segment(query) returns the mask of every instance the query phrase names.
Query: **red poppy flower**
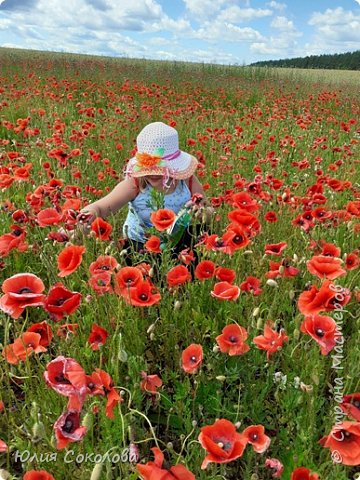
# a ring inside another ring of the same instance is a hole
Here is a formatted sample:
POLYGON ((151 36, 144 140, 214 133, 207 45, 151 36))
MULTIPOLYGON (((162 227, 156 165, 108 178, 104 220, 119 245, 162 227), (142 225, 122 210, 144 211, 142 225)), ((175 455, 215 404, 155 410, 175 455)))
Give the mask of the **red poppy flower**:
POLYGON ((201 469, 205 469, 209 463, 228 463, 242 456, 246 446, 247 441, 243 435, 238 433, 234 425, 229 421, 225 419, 221 419, 216 421, 213 425, 202 427, 198 440, 202 446, 208 453, 202 463, 201 469))
POLYGON ((233 248, 224 241, 223 238, 217 237, 219 236, 215 234, 209 235, 211 236, 206 235, 202 243, 204 243, 207 250, 209 250, 217 252, 223 252, 230 255, 234 252, 233 248))
POLYGON ((123 401, 119 394, 115 389, 113 385, 113 381, 110 375, 106 372, 102 370, 97 368, 93 374, 93 378, 97 378, 97 382, 99 385, 102 384, 105 394, 107 398, 107 402, 106 406, 105 413, 108 418, 113 419, 114 417, 114 410, 116 406, 119 403, 123 401))
POLYGON ((186 348, 182 353, 182 367, 185 372, 191 374, 196 373, 202 362, 203 358, 203 350, 201 345, 197 344, 192 344, 186 348))
POLYGON ((247 232, 249 232, 250 236, 253 237, 261 231, 261 226, 259 221, 257 217, 244 209, 237 209, 239 210, 234 210, 228 213, 228 217, 231 222, 237 224, 241 227, 247 232))
POLYGON ((94 291, 100 295, 102 295, 106 293, 112 293, 113 289, 111 283, 112 277, 110 272, 108 271, 101 271, 101 273, 96 273, 91 276, 88 282, 90 286, 94 291))
POLYGON ((332 257, 324 255, 320 255, 314 256, 307 262, 307 268, 310 273, 320 278, 326 278, 330 280, 333 280, 346 274, 346 270, 340 267, 342 262, 340 258, 332 257))
POLYGON ((265 467, 269 468, 269 469, 273 470, 272 478, 280 478, 283 472, 284 468, 283 464, 277 459, 275 458, 267 458, 265 462, 265 467))
POLYGON ((46 227, 52 225, 57 225, 62 221, 63 217, 64 216, 60 213, 54 208, 47 208, 45 209, 40 211, 37 215, 37 222, 40 227, 46 227))
POLYGON ((142 391, 148 392, 152 394, 156 394, 157 393, 157 389, 161 387, 163 382, 162 381, 158 376, 159 375, 147 375, 147 373, 143 371, 142 370, 141 375, 142 379, 140 383, 140 387, 142 391))
POLYGON ((345 266, 346 269, 349 270, 353 270, 359 267, 360 265, 360 259, 357 252, 353 252, 346 255, 345 266))
POLYGON ((234 301, 239 297, 240 293, 240 288, 225 281, 221 282, 219 282, 215 284, 212 291, 211 292, 211 296, 220 300, 234 301))
POLYGON ((195 259, 195 256, 193 251, 188 248, 186 248, 179 253, 178 257, 179 261, 180 261, 186 265, 190 265, 195 259))
POLYGON ((166 230, 172 225, 175 220, 176 216, 174 212, 172 210, 168 209, 160 209, 150 214, 150 220, 151 222, 157 230, 161 232, 166 230))
POLYGON ((103 219, 101 217, 97 217, 91 224, 91 231, 95 233, 96 238, 100 239, 101 240, 109 240, 113 229, 111 225, 103 219))
POLYGON ((62 283, 58 282, 51 287, 45 300, 44 309, 49 312, 52 319, 57 322, 64 318, 65 315, 69 315, 73 313, 79 306, 81 301, 81 294, 78 292, 68 290, 62 283))
POLYGON ((161 247, 160 249, 161 242, 160 238, 154 235, 153 235, 145 242, 144 246, 146 250, 152 253, 161 253, 161 247))
POLYGON ((11 251, 16 249, 20 252, 26 251, 29 245, 25 241, 26 231, 16 226, 11 226, 12 232, 10 233, 6 233, 0 236, 0 257, 5 257, 9 255, 11 251))
POLYGON ((260 209, 260 206, 256 200, 251 197, 248 193, 244 192, 238 192, 240 193, 233 194, 230 198, 230 202, 234 208, 238 209, 242 209, 250 213, 252 213, 260 209))
POLYGON ((133 267, 122 267, 116 274, 114 279, 115 285, 114 289, 116 293, 122 295, 123 291, 135 286, 143 281, 143 275, 139 268, 133 267))
POLYGON ((70 410, 63 413, 57 420, 54 425, 54 429, 57 443, 56 444, 57 449, 61 449, 66 448, 68 444, 73 442, 80 441, 84 436, 86 432, 86 426, 80 426, 80 412, 75 410, 70 410))
POLYGON ((253 342, 259 349, 267 351, 267 359, 269 359, 271 354, 274 353, 280 349, 285 341, 288 341, 288 337, 282 329, 279 333, 271 328, 271 323, 269 320, 264 327, 264 334, 260 336, 254 337, 253 342))
POLYGON ((232 222, 228 227, 226 231, 222 236, 222 240, 230 251, 230 254, 233 254, 237 250, 242 249, 250 243, 249 236, 249 230, 247 230, 243 227, 232 222))
POLYGON ((4 453, 8 451, 8 447, 6 443, 2 440, 0 438, 0 453, 4 453))
POLYGON ((326 355, 334 348, 336 344, 335 335, 337 326, 336 322, 332 318, 328 316, 314 315, 305 316, 305 317, 300 327, 301 332, 309 335, 320 345, 322 354, 326 355))
POLYGON ((195 480, 195 476, 188 470, 184 466, 179 464, 175 466, 171 466, 169 470, 162 468, 164 460, 164 456, 160 449, 156 447, 151 449, 153 452, 155 457, 154 461, 150 461, 145 464, 137 464, 136 467, 137 470, 143 480, 195 480))
POLYGON ((117 260, 112 256, 108 255, 100 255, 95 261, 90 264, 89 271, 92 275, 101 273, 106 272, 113 272, 118 266, 119 265, 117 260))
POLYGON ((203 260, 196 266, 194 274, 197 279, 201 280, 205 280, 213 277, 215 273, 215 269, 216 269, 215 265, 212 261, 208 260, 203 260))
POLYGON ((78 324, 62 324, 58 329, 56 333, 57 336, 63 338, 67 339, 71 334, 76 334, 76 331, 79 326, 78 324))
POLYGON ((109 334, 106 329, 105 329, 101 327, 95 323, 93 323, 92 326, 88 341, 90 345, 92 350, 99 350, 100 347, 104 345, 106 340, 109 335, 109 334))
POLYGON ((280 256, 283 251, 287 246, 287 243, 285 242, 279 242, 281 243, 273 244, 267 244, 265 247, 265 254, 269 255, 280 256))
POLYGON ((261 294, 262 290, 260 287, 260 280, 255 277, 251 276, 250 276, 245 279, 245 281, 240 284, 240 290, 252 293, 252 295, 257 296, 261 294))
POLYGON ((40 353, 48 350, 40 344, 41 339, 41 335, 37 333, 29 332, 25 332, 16 339, 13 343, 6 346, 5 347, 2 353, 3 357, 11 364, 17 364, 21 361, 25 361, 32 353, 40 353))
POLYGON ((191 280, 191 275, 188 269, 183 265, 178 265, 169 270, 169 271, 166 276, 167 283, 169 287, 173 287, 181 285, 191 280))
POLYGON ((220 282, 225 281, 231 284, 235 281, 236 275, 236 274, 235 270, 229 268, 223 267, 217 267, 215 271, 215 276, 220 282))
POLYGON ((332 453, 333 457, 336 455, 336 461, 344 465, 353 466, 360 465, 360 422, 355 422, 346 421, 335 425, 332 429, 329 435, 323 437, 319 443, 326 448, 329 448, 332 453))
POLYGON ((26 307, 31 306, 44 306, 45 295, 42 294, 45 288, 42 280, 35 275, 30 273, 20 273, 12 276, 5 280, 2 285, 2 290, 4 294, 0 299, 0 309, 11 316, 12 318, 16 319, 20 317, 26 307))
POLYGON ((305 315, 317 314, 323 311, 330 311, 344 307, 350 300, 351 294, 349 290, 345 288, 340 289, 329 280, 325 280, 319 289, 314 285, 308 290, 301 293, 298 300, 298 307, 301 313, 305 315))
POLYGON ((133 287, 126 289, 122 290, 122 295, 126 302, 134 306, 147 307, 156 304, 161 300, 161 296, 156 287, 150 282, 146 280, 144 280, 138 283, 133 287))
POLYGON ((72 358, 66 358, 62 356, 58 356, 47 365, 47 369, 44 373, 44 378, 47 385, 58 393, 71 398, 72 400, 72 405, 79 404, 78 409, 80 409, 85 398, 86 392, 86 374, 82 367, 72 358))
POLYGON ((278 218, 276 212, 272 211, 268 211, 264 216, 265 220, 269 222, 270 223, 274 223, 278 221, 278 218))
POLYGON ((51 474, 44 470, 33 470, 26 472, 23 477, 23 480, 55 480, 55 479, 51 474))
POLYGON ((271 440, 265 433, 265 428, 261 425, 252 425, 243 430, 242 434, 245 438, 247 442, 251 444, 255 452, 260 453, 265 452, 268 448, 270 444, 271 440))
POLYGON ((343 396, 341 405, 340 406, 345 413, 349 416, 350 416, 355 419, 355 420, 360 421, 360 392, 357 393, 349 394, 343 396))
POLYGON ((310 473, 312 472, 308 469, 304 467, 299 467, 294 470, 291 475, 291 480, 318 480, 319 476, 315 473, 310 473))
POLYGON ((269 261, 269 265, 270 271, 265 273, 266 278, 270 278, 271 279, 285 277, 290 278, 295 276, 299 274, 300 270, 294 267, 289 264, 288 260, 285 259, 280 262, 269 261))
POLYGON ((42 322, 33 324, 27 329, 27 332, 31 332, 39 334, 41 338, 39 343, 44 347, 45 347, 49 346, 53 337, 52 329, 51 328, 49 324, 45 321, 42 322))
POLYGON ((82 256, 86 250, 84 246, 75 245, 71 245, 64 248, 59 254, 57 259, 57 263, 59 271, 58 276, 63 277, 67 276, 74 272, 78 268, 82 261, 82 256))
POLYGON ((322 249, 320 253, 322 255, 324 255, 334 257, 339 257, 341 253, 341 250, 335 245, 331 243, 328 243, 324 241, 321 241, 322 249))
POLYGON ((237 355, 241 355, 247 352, 250 348, 245 342, 248 336, 246 329, 236 324, 231 324, 233 325, 228 325, 223 328, 222 334, 216 337, 216 341, 219 346, 222 353, 227 353, 231 356, 237 355))

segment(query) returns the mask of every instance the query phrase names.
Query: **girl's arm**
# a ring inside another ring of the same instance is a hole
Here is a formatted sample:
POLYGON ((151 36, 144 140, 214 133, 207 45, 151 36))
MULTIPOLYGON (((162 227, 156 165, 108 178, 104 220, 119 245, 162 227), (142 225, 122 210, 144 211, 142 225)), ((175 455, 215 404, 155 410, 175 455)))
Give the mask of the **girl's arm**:
POLYGON ((130 201, 136 197, 138 193, 138 188, 133 178, 131 178, 120 181, 108 195, 83 208, 80 213, 85 215, 89 213, 96 217, 100 217, 104 218, 115 213, 130 201))

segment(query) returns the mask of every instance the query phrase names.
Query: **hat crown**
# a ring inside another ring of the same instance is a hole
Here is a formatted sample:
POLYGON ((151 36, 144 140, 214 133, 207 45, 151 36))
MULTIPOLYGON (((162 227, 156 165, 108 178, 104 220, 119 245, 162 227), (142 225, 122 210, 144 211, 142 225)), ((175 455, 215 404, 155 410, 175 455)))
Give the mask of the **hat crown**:
POLYGON ((143 153, 154 154, 157 149, 164 149, 164 152, 162 156, 166 156, 178 151, 179 149, 179 145, 178 132, 173 128, 161 122, 154 122, 144 127, 137 137, 137 148, 138 152, 143 153))

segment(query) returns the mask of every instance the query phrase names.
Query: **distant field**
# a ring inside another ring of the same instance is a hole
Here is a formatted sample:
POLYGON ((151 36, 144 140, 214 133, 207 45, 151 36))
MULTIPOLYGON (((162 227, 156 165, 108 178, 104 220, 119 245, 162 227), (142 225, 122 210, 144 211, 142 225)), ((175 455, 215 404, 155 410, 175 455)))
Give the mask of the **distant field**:
POLYGON ((360 95, 360 71, 344 70, 310 69, 280 68, 268 68, 269 74, 280 78, 293 79, 298 81, 302 81, 320 83, 332 85, 352 85, 357 87, 360 95))

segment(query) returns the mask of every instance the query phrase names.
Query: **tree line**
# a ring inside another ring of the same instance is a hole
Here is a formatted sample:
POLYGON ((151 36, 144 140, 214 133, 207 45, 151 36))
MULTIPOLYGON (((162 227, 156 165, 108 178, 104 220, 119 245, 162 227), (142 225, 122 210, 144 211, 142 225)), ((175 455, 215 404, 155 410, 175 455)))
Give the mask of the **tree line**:
POLYGON ((290 68, 327 69, 356 70, 360 70, 360 50, 338 54, 330 54, 314 55, 289 59, 271 60, 252 63, 251 66, 283 67, 290 68))

